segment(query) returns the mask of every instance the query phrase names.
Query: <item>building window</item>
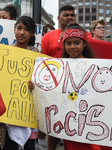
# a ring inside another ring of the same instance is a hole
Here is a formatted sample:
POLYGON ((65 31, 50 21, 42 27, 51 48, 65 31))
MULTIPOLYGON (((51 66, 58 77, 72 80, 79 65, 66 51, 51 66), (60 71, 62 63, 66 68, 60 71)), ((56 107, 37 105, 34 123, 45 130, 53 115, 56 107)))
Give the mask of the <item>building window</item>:
POLYGON ((79 6, 83 6, 83 3, 79 3, 79 6))
POLYGON ((85 2, 85 5, 90 5, 90 2, 85 2))
POLYGON ((85 10, 86 13, 89 13, 90 11, 89 7, 88 9, 87 7, 85 10))
POLYGON ((112 30, 106 30, 106 32, 110 32, 112 30))
POLYGON ((106 14, 110 14, 110 10, 106 10, 106 14))
POLYGON ((85 20, 87 21, 90 20, 90 16, 85 16, 85 20))
POLYGON ((79 13, 83 13, 83 8, 79 8, 79 13))
POLYGON ((105 25, 108 27, 111 27, 111 25, 109 24, 105 25))
POLYGON ((92 12, 95 13, 96 13, 96 8, 92 8, 92 12))
POLYGON ((104 18, 105 17, 101 16, 100 15, 99 20, 104 19, 104 18))
POLYGON ((79 21, 83 21, 83 16, 79 16, 79 21))
POLYGON ((96 16, 92 16, 92 20, 96 20, 96 16))
POLYGON ((105 4, 103 3, 99 3, 99 6, 103 6, 105 4))
POLYGON ((110 18, 111 17, 107 17, 106 20, 106 22, 109 22, 110 18))
POLYGON ((75 14, 77 14, 77 9, 75 9, 75 14))
POLYGON ((76 0, 71 0, 74 1, 78 1, 76 0))
POLYGON ((92 5, 96 5, 96 2, 92 2, 92 5))
POLYGON ((64 2, 60 2, 60 4, 64 4, 64 2))
POLYGON ((99 13, 103 13, 105 11, 103 9, 99 9, 99 13))
POLYGON ((112 1, 110 0, 105 0, 108 1, 112 1))
POLYGON ((106 38, 111 38, 111 35, 106 35, 106 38))
POLYGON ((76 7, 78 5, 76 4, 72 4, 73 7, 76 7))
POLYGON ((66 3, 70 3, 71 0, 66 0, 66 3))
POLYGON ((106 4, 106 7, 110 7, 111 5, 110 4, 106 4))
POLYGON ((85 23, 85 27, 89 27, 91 25, 89 23, 85 23))

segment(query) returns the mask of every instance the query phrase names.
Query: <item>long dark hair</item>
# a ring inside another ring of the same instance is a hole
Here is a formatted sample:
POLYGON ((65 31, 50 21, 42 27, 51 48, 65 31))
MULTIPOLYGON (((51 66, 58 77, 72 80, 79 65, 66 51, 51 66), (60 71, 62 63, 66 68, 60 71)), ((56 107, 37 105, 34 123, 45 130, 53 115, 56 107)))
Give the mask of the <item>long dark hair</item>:
MULTIPOLYGON (((15 28, 18 24, 18 23, 22 22, 26 27, 27 25, 27 27, 29 31, 29 32, 34 33, 35 33, 36 27, 35 21, 30 17, 26 15, 24 16, 19 17, 15 25, 15 28)), ((30 46, 31 44, 31 46, 35 45, 35 36, 36 35, 32 36, 31 37, 29 40, 28 45, 30 46)))
MULTIPOLYGON (((87 58, 94 58, 94 55, 92 51, 88 45, 88 42, 87 44, 83 49, 82 55, 87 58)), ((65 30, 72 29, 78 29, 83 30, 86 34, 86 32, 79 24, 72 22, 73 23, 68 24, 66 28, 65 29, 65 30)), ((62 58, 69 58, 70 56, 69 55, 66 51, 65 44, 65 40, 63 44, 62 58)), ((82 39, 85 43, 86 41, 82 39)))

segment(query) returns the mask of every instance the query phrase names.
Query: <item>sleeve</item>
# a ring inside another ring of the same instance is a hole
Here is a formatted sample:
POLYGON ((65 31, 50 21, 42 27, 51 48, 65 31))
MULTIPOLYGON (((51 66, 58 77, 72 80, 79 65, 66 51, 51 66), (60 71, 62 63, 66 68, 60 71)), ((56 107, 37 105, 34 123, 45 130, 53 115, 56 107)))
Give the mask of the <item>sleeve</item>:
POLYGON ((42 49, 43 53, 44 54, 48 55, 47 46, 46 36, 44 34, 44 37, 42 37, 41 44, 42 49))

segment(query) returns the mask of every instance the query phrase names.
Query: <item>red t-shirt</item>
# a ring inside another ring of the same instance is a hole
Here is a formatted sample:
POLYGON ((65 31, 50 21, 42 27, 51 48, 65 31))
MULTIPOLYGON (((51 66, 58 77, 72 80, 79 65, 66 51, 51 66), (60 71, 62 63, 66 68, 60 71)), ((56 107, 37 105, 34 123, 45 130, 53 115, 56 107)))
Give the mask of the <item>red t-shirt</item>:
POLYGON ((111 150, 112 148, 112 147, 103 146, 90 144, 83 143, 71 141, 65 140, 63 140, 64 144, 64 149, 67 150, 111 150))
POLYGON ((88 144, 84 143, 77 142, 65 140, 63 140, 64 144, 64 146, 65 150, 101 150, 99 145, 88 144))
POLYGON ((57 58, 55 57, 60 58, 62 54, 62 42, 64 41, 60 40, 60 36, 62 32, 60 29, 56 29, 58 30, 54 30, 46 34, 42 37, 41 45, 42 45, 43 54, 44 54, 57 58))

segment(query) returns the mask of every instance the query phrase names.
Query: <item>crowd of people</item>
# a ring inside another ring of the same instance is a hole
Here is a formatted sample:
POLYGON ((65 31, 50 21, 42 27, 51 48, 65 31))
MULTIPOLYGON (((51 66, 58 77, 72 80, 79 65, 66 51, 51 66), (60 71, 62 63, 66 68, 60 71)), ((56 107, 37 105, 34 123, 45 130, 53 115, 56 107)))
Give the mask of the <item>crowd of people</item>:
MULTIPOLYGON (((55 29, 52 25, 48 24, 44 25, 43 27, 41 45, 41 53, 57 58, 95 58, 94 52, 88 45, 88 39, 91 39, 102 40, 104 36, 106 27, 106 23, 103 19, 101 20, 95 20, 91 23, 90 28, 90 33, 86 31, 83 27, 76 23, 76 15, 73 7, 69 5, 65 5, 59 9, 59 13, 58 20, 60 25, 60 29, 55 29), (83 36, 79 36, 81 35, 77 33, 79 32, 83 32, 83 36), (73 34, 76 33, 78 34, 73 34)), ((30 128, 17 126, 6 124, 7 129, 6 136, 5 144, 4 145, 3 150, 18 150, 19 143, 20 139, 23 141, 24 149, 27 150, 35 150, 35 142, 38 137, 38 149, 41 150, 40 149, 44 150, 46 149, 51 150, 55 150, 58 143, 60 139, 56 138, 57 137, 48 136, 48 142, 46 147, 45 140, 45 133, 30 128), (38 135, 37 137, 37 133, 38 131, 38 135)), ((13 46, 33 51, 38 52, 39 52, 37 48, 34 47, 35 43, 35 22, 30 16, 24 15, 18 18, 15 25, 14 30, 16 39, 16 43, 15 43, 11 46, 13 46)), ((65 150, 99 150, 107 150, 112 149, 109 147, 96 145, 70 141, 66 140, 63 140, 65 150)), ((0 19, 4 19, 15 20, 18 16, 18 10, 15 6, 11 4, 3 8, 0 12, 0 19)), ((29 86, 30 90, 34 90, 34 84, 30 81, 29 80, 29 86)))

